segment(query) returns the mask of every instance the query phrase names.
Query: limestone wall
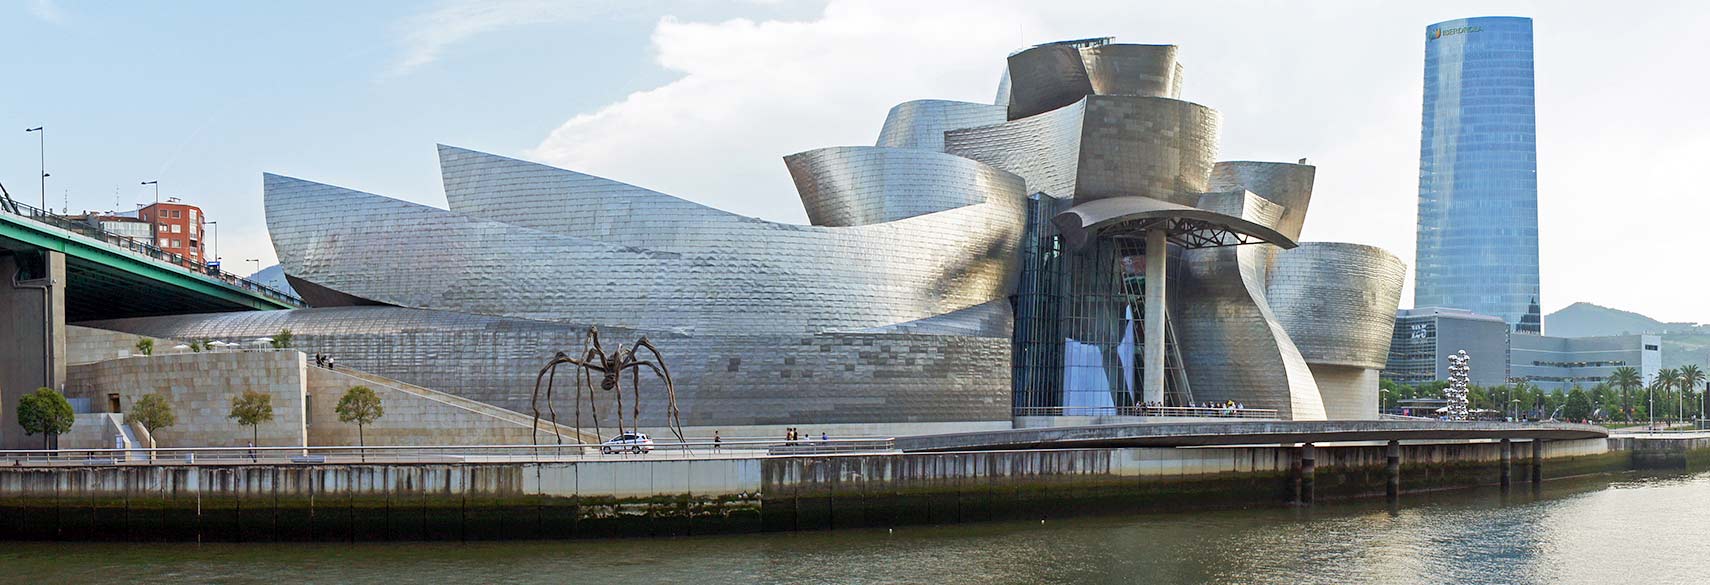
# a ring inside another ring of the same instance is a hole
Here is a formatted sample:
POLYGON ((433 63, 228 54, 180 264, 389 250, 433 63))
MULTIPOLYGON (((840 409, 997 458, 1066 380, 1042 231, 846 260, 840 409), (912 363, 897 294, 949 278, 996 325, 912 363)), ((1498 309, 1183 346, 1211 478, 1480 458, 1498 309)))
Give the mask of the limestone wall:
MULTIPOLYGON (((67 360, 69 364, 87 364, 112 359, 131 357, 138 354, 135 345, 138 340, 147 336, 79 326, 66 326, 67 360)), ((176 342, 149 337, 154 340, 157 351, 172 347, 176 342)))
POLYGON ((121 394, 121 410, 128 410, 143 394, 164 393, 174 410, 178 422, 153 434, 158 446, 246 446, 252 430, 227 417, 231 399, 246 390, 259 390, 272 395, 274 420, 257 426, 259 446, 299 446, 307 443, 304 421, 306 362, 304 354, 294 351, 229 351, 130 357, 68 367, 66 396, 91 398, 97 405, 105 405, 109 393, 121 394))

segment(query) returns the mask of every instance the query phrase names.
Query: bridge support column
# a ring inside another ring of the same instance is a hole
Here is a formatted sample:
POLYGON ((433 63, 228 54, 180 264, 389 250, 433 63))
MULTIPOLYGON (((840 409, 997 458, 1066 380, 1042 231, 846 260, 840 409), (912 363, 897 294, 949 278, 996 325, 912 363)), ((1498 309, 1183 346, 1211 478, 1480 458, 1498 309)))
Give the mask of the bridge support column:
POLYGON ((1513 449, 1512 440, 1505 438, 1500 440, 1500 454, 1501 458, 1500 467, 1500 476, 1501 488, 1505 493, 1510 490, 1512 482, 1512 469, 1513 449))
POLYGON ((1300 450, 1300 481, 1299 502, 1306 505, 1311 505, 1315 495, 1315 449, 1313 443, 1304 443, 1300 450))
POLYGON ((1386 469, 1387 473, 1386 496, 1392 501, 1398 500, 1401 489, 1401 478, 1400 474, 1401 456, 1399 441, 1390 439, 1386 448, 1386 469))
POLYGON ((1541 487, 1542 475, 1543 439, 1535 439, 1532 443, 1532 450, 1530 476, 1531 482, 1534 488, 1541 487))
POLYGON ((0 447, 7 449, 41 448, 41 437, 27 437, 18 421, 16 410, 21 397, 40 387, 48 387, 63 391, 65 372, 65 255, 60 252, 43 250, 35 252, 0 253, 0 317, 0 447))

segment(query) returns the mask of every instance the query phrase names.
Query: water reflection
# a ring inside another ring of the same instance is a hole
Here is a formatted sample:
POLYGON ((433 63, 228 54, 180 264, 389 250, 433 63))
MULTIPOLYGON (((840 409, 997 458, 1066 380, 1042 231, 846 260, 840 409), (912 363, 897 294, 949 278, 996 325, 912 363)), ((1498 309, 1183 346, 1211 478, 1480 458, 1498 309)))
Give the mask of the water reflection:
POLYGON ((1298 583, 1580 583, 1696 581, 1697 548, 1710 532, 1710 513, 1699 503, 1710 501, 1710 474, 1674 477, 1628 476, 1552 483, 1539 494, 1520 488, 1506 495, 1495 489, 1406 495, 1398 507, 1379 500, 1304 508, 1269 508, 1057 521, 818 533, 595 542, 327 545, 168 545, 15 543, 0 545, 0 563, 9 582, 112 583, 118 575, 131 582, 322 583, 468 582, 473 583, 979 583, 1279 582, 1298 583))

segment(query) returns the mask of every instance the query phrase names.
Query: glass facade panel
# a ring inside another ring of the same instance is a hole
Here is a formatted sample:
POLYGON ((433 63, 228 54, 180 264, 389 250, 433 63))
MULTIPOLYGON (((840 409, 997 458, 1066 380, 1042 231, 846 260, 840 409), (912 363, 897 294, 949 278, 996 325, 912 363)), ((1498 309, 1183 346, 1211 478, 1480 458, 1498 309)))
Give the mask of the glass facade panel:
POLYGON ((1416 307, 1452 307, 1502 317, 1516 332, 1539 333, 1539 294, 1536 152, 1532 20, 1515 17, 1480 17, 1438 23, 1427 28, 1421 151, 1415 301, 1416 307))

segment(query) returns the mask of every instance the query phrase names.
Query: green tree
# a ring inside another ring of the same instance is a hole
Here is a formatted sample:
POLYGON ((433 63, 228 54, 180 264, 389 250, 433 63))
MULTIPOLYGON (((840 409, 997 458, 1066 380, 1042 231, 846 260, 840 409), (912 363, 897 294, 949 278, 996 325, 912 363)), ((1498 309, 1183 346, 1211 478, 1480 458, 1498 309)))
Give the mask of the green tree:
POLYGON ((253 390, 246 390, 240 395, 231 397, 231 409, 227 418, 235 419, 240 425, 252 427, 252 443, 258 442, 258 424, 273 421, 273 412, 270 394, 253 390))
POLYGON ((142 396, 132 406, 129 412, 125 416, 126 422, 139 424, 150 434, 151 440, 157 430, 175 425, 176 421, 175 413, 165 396, 156 393, 142 396))
POLYGON ((1628 366, 1623 366, 1615 369, 1610 376, 1610 383, 1620 390, 1620 400, 1621 410, 1625 415, 1628 422, 1632 422, 1635 412, 1634 390, 1642 386, 1643 380, 1636 368, 1628 366))
POLYGON ((1659 412, 1665 414, 1673 410, 1668 403, 1669 393, 1675 385, 1678 373, 1674 368, 1663 368, 1650 383, 1650 394, 1647 398, 1646 410, 1654 417, 1659 412), (1660 405, 1656 395, 1660 393, 1661 399, 1660 405))
POLYGON ((154 340, 146 337, 142 337, 137 340, 134 346, 138 352, 145 356, 151 356, 154 349, 154 340))
POLYGON ((1677 376, 1679 387, 1683 394, 1683 398, 1690 398, 1694 393, 1698 392, 1698 386, 1704 383, 1706 379, 1706 374, 1695 364, 1687 364, 1678 369, 1677 376))
POLYGON ((271 347, 278 349, 283 349, 290 348, 292 343, 293 335, 290 329, 286 328, 281 330, 270 338, 271 347))
POLYGON ((1571 421, 1581 421, 1590 417, 1592 408, 1590 399, 1584 390, 1576 387, 1567 396, 1562 409, 1562 416, 1571 421))
MULTIPOLYGON (((344 423, 355 423, 359 429, 359 446, 365 447, 364 426, 373 422, 385 413, 380 399, 372 389, 360 385, 351 388, 344 393, 335 409, 340 421, 344 423)), ((365 451, 362 456, 365 462, 365 451)))
POLYGON ((41 387, 34 392, 21 397, 17 409, 19 423, 28 435, 43 434, 43 448, 47 450, 49 437, 61 434, 70 430, 75 420, 75 415, 71 406, 64 396, 51 388, 41 387))

